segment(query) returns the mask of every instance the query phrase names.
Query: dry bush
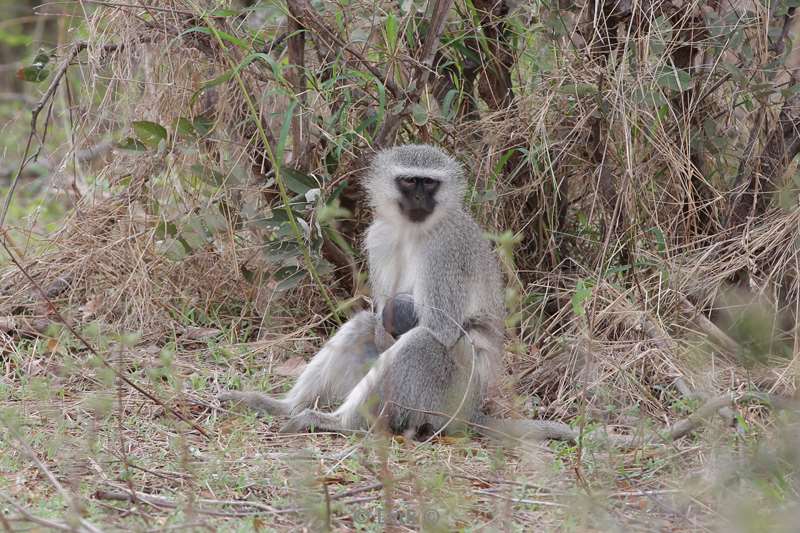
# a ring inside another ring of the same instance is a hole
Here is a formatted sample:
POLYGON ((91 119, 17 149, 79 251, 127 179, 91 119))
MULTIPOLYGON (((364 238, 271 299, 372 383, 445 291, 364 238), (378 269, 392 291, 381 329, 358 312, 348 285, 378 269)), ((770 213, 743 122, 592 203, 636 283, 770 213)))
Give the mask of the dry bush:
MULTIPOLYGON (((470 207, 495 237, 509 269, 509 372, 521 394, 555 416, 570 417, 588 400, 597 417, 610 422, 631 421, 624 413, 633 407, 670 419, 681 396, 744 389, 753 375, 735 335, 739 322, 724 319, 723 298, 734 288, 759 297, 775 317, 773 353, 757 363, 756 383, 786 396, 796 393, 798 218, 792 149, 772 160, 776 130, 787 147, 796 141, 780 126, 793 119, 793 81, 784 75, 793 60, 791 14, 747 3, 712 6, 702 2, 577 4, 559 9, 543 4, 455 1, 436 42, 436 12, 413 4, 354 1, 343 11, 332 5, 314 10, 294 0, 287 7, 255 3, 252 9, 202 12, 187 2, 143 2, 151 8, 98 6, 88 15, 86 60, 71 69, 80 74, 84 111, 75 127, 77 150, 110 132, 128 148, 75 182, 81 197, 66 224, 27 264, 31 275, 46 289, 63 277, 70 283, 58 300, 77 322, 99 319, 114 331, 136 330, 155 341, 186 325, 185 309, 198 308, 207 319, 255 324, 248 341, 312 323, 333 328, 336 313, 362 303, 360 236, 366 220, 356 177, 374 147, 407 141, 433 141, 454 152, 471 172, 470 207), (750 216, 739 221, 736 209, 753 198, 750 216), (761 40, 767 26, 782 30, 761 40)), ((12 267, 4 275, 3 314, 42 314, 35 292, 12 267)))

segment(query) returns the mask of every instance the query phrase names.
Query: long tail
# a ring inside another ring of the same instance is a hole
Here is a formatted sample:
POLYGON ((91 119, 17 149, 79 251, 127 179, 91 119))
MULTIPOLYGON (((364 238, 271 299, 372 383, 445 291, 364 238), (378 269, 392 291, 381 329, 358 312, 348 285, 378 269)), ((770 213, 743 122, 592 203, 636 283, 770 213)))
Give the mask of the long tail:
POLYGON ((502 419, 489 416, 481 413, 475 417, 471 426, 481 435, 499 440, 518 439, 525 441, 559 440, 571 442, 576 442, 579 434, 565 423, 547 420, 511 419, 502 419))
MULTIPOLYGON (((501 419, 482 414, 474 419, 471 425, 478 433, 484 436, 502 441, 513 440, 520 442, 534 442, 548 440, 556 440, 576 443, 580 437, 579 432, 562 422, 537 419, 501 419)), ((658 440, 656 434, 638 435, 619 435, 602 432, 593 432, 588 438, 592 440, 609 443, 621 448, 634 448, 658 440)))
MULTIPOLYGON (((678 421, 663 432, 646 431, 640 434, 624 435, 595 431, 588 435, 591 440, 607 442, 621 448, 635 448, 646 444, 673 442, 691 433, 708 421, 722 408, 733 405, 732 394, 724 394, 709 400, 688 417, 678 421)), ((503 440, 513 439, 525 441, 548 440, 546 439, 577 442, 580 434, 562 422, 520 419, 499 419, 481 413, 474 418, 471 425, 478 433, 488 437, 503 440)))

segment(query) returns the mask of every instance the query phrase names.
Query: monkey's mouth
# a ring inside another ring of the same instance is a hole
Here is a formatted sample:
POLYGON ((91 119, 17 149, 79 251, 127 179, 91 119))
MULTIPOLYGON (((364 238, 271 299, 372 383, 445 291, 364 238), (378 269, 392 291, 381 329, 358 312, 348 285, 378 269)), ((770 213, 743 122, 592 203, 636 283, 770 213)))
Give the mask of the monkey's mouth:
POLYGON ((423 222, 429 217, 432 212, 432 210, 421 207, 408 207, 401 202, 398 202, 399 209, 403 215, 407 217, 410 221, 415 222, 423 222))
POLYGON ((405 215, 413 222, 422 222, 426 220, 431 213, 432 212, 426 209, 416 208, 406 210, 405 215))

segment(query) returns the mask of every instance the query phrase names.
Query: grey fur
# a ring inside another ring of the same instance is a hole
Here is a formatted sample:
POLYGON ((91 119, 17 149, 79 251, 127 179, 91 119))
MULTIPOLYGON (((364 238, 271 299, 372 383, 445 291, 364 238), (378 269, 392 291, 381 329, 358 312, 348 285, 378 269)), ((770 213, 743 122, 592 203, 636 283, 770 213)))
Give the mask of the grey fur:
POLYGON ((313 429, 346 432, 368 429, 378 419, 391 431, 422 437, 435 432, 459 432, 467 422, 484 434, 496 437, 510 432, 513 436, 575 439, 571 429, 563 424, 535 421, 500 421, 486 415, 482 410, 497 381, 503 347, 503 284, 499 263, 483 233, 462 204, 466 184, 461 166, 441 149, 427 145, 406 145, 382 151, 374 159, 363 181, 375 216, 365 239, 372 289, 374 312, 362 312, 345 324, 312 360, 288 395, 282 400, 251 392, 224 392, 219 397, 221 401, 239 401, 256 410, 275 415, 294 415, 282 429, 293 432, 313 429), (436 209, 424 222, 410 222, 398 208, 397 176, 430 177, 442 182, 435 194, 436 209), (416 325, 395 340, 383 327, 382 316, 387 300, 404 292, 412 295, 416 325), (328 406, 342 403, 330 414, 314 409, 317 404, 328 406))

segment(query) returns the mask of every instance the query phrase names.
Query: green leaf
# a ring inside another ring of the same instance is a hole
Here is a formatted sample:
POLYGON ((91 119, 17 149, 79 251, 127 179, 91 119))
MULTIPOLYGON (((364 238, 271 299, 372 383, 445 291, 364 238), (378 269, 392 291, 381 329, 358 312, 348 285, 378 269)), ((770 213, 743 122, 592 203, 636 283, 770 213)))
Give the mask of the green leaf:
MULTIPOLYGON (((293 100, 285 111, 277 145, 275 151, 275 158, 278 163, 282 163, 284 153, 295 107, 297 106, 297 101, 293 100)), ((298 154, 294 154, 296 158, 298 154)))
POLYGON ((679 91, 684 91, 689 89, 691 85, 691 75, 685 70, 676 68, 674 69, 666 67, 656 74, 656 80, 657 84, 664 88, 679 91))
POLYGON ((181 117, 176 121, 175 128, 176 132, 182 137, 187 138, 193 138, 193 139, 206 136, 212 129, 214 125, 214 121, 206 116, 202 115, 192 120, 185 117, 181 117))
POLYGON ((122 141, 118 142, 115 146, 120 149, 124 150, 135 151, 146 151, 147 149, 146 145, 139 140, 131 137, 128 137, 122 141))
POLYGON ((187 252, 183 244, 177 239, 168 239, 159 246, 161 252, 168 258, 174 261, 179 261, 185 257, 187 252))
POLYGON ((386 38, 387 48, 391 53, 397 48, 398 34, 398 24, 396 16, 392 13, 389 13, 384 24, 384 30, 386 38))
POLYGON ((236 68, 229 70, 218 76, 212 79, 201 84, 200 88, 192 95, 190 102, 194 103, 198 95, 204 91, 227 82, 233 78, 236 68))
POLYGON ((210 14, 210 17, 218 17, 223 18, 227 17, 236 16, 240 13, 232 9, 228 9, 220 8, 222 9, 217 9, 210 14))
POLYGON ((774 84, 770 82, 765 83, 755 83, 749 86, 750 90, 754 97, 759 98, 763 98, 768 96, 775 92, 776 88, 774 84))
POLYGON ((261 60, 267 63, 272 69, 273 73, 278 81, 284 81, 281 68, 272 57, 264 53, 253 53, 246 56, 241 62, 231 69, 211 80, 204 82, 197 91, 195 91, 190 99, 191 104, 195 101, 199 94, 208 89, 226 82, 233 78, 236 73, 250 65, 253 61, 261 60))
POLYGON ((213 129, 214 125, 214 121, 209 117, 204 115, 199 115, 192 123, 194 129, 198 136, 203 137, 207 135, 213 129))
POLYGON ((194 127, 191 121, 185 117, 181 117, 176 121, 175 130, 178 135, 182 137, 189 137, 193 138, 196 137, 196 132, 194 127))
POLYGON ((296 241, 286 240, 277 240, 266 243, 263 249, 263 254, 266 260, 271 263, 277 265, 283 265, 287 259, 296 259, 302 257, 303 251, 301 247, 296 241))
POLYGON ((188 29, 181 33, 179 38, 192 33, 202 33, 214 37, 215 32, 221 40, 226 41, 240 48, 246 49, 249 48, 249 44, 245 41, 223 31, 216 29, 213 31, 207 27, 196 26, 188 29))
POLYGON ((498 197, 497 192, 493 189, 489 189, 476 195, 474 202, 476 204, 496 202, 498 197))
MULTIPOLYGON (((360 71, 349 69, 346 72, 346 76, 360 79, 367 83, 374 83, 377 92, 378 106, 374 109, 375 113, 366 121, 362 121, 362 125, 366 122, 372 122, 378 124, 382 124, 386 109, 386 94, 385 87, 382 81, 367 71, 360 71)), ((345 112, 340 111, 339 116, 341 120, 338 127, 346 127, 345 123, 347 117, 345 112)))
POLYGON ((128 347, 135 346, 141 339, 141 333, 134 332, 132 333, 124 333, 119 335, 118 339, 121 344, 128 347))
POLYGON ((287 188, 296 194, 301 195, 305 195, 309 190, 321 187, 313 177, 286 166, 281 166, 281 175, 287 188))
POLYGON ((571 299, 572 308, 576 316, 584 316, 585 312, 584 303, 591 297, 592 291, 591 286, 588 286, 584 280, 579 280, 576 285, 576 289, 571 299))
POLYGON ((631 98, 634 103, 648 106, 656 108, 660 108, 661 106, 665 105, 666 101, 662 93, 658 88, 641 86, 634 89, 631 95, 631 98))
POLYGON ((167 137, 167 131, 164 127, 157 123, 148 121, 134 121, 132 124, 134 132, 140 141, 151 147, 157 147, 162 140, 166 141, 167 137))
POLYGON ((595 95, 598 91, 596 84, 580 83, 576 83, 574 84, 564 84, 559 86, 556 90, 561 93, 579 96, 595 95))
POLYGON ((455 114, 456 109, 453 109, 453 102, 460 92, 456 89, 450 89, 446 94, 442 102, 441 107, 442 116, 448 120, 452 119, 455 114))
POLYGON ((228 220, 218 209, 208 208, 203 211, 201 216, 204 222, 209 229, 210 230, 217 233, 226 231, 229 226, 228 220))
POLYGON ((225 175, 213 169, 204 166, 200 164, 195 164, 191 166, 192 173, 208 184, 217 187, 222 185, 225 181, 225 175))
POLYGON ((17 78, 22 81, 37 83, 46 80, 50 73, 48 69, 33 65, 31 66, 27 66, 22 68, 17 71, 17 78))
POLYGON ((374 78, 378 94, 378 106, 376 110, 376 124, 382 124, 384 120, 385 111, 386 107, 386 95, 385 88, 382 82, 378 79, 374 78))
POLYGON ((719 65, 722 70, 730 74, 734 81, 741 81, 745 80, 745 74, 735 63, 721 62, 720 61, 719 65))
POLYGON ((654 234, 659 252, 665 252, 667 248, 665 236, 662 230, 657 227, 653 227, 650 231, 654 234))
POLYGON ((322 225, 342 219, 348 218, 352 216, 352 212, 344 207, 341 207, 339 198, 333 198, 330 203, 321 205, 317 210, 317 220, 322 225))
POLYGON ((177 227, 174 222, 164 220, 160 220, 155 230, 155 235, 156 239, 166 239, 169 237, 174 237, 178 231, 177 227))
POLYGON ((412 107, 411 113, 413 122, 418 126, 424 126, 428 121, 428 112, 426 108, 419 103, 415 103, 412 107))
POLYGON ((210 236, 207 231, 202 225, 200 219, 197 217, 190 217, 181 231, 180 236, 181 242, 191 250, 197 250, 202 248, 210 241, 210 236))
POLYGON ((280 269, 273 274, 273 278, 278 282, 275 290, 280 292, 288 290, 297 286, 302 279, 306 276, 306 271, 296 266, 292 266, 286 267, 280 269))

